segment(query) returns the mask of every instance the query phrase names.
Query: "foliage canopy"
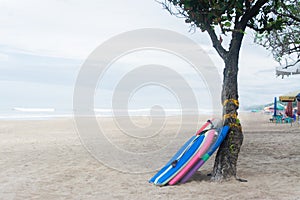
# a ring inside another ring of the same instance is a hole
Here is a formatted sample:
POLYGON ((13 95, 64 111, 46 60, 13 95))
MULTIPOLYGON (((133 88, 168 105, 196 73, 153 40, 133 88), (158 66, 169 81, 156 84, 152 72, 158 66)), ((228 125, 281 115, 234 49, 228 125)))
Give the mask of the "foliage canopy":
POLYGON ((300 42, 300 0, 214 0, 165 0, 162 4, 171 14, 185 18, 185 22, 190 24, 194 28, 199 28, 203 31, 207 31, 212 39, 214 46, 222 58, 224 58, 225 49, 221 48, 223 46, 216 43, 217 39, 222 44, 222 37, 217 38, 217 34, 228 36, 228 34, 232 34, 233 39, 235 32, 245 33, 246 26, 256 32, 256 37, 255 42, 271 50, 277 61, 282 61, 283 58, 290 58, 290 55, 293 54, 292 58, 299 62, 300 42))

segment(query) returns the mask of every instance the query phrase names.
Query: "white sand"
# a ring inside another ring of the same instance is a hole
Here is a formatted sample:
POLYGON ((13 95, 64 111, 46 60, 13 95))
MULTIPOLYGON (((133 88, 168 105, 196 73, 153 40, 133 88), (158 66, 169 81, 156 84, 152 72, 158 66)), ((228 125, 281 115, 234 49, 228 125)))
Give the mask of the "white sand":
MULTIPOLYGON (((186 184, 164 187, 159 187, 149 184, 148 179, 156 172, 137 174, 124 173, 102 164, 91 156, 82 145, 77 134, 74 121, 70 119, 64 119, 37 121, 0 121, 0 199, 144 199, 253 199, 288 199, 293 200, 300 199, 300 126, 295 123, 292 127, 288 124, 273 124, 268 122, 268 115, 254 114, 242 114, 241 119, 245 136, 238 164, 238 176, 247 179, 247 183, 242 183, 235 180, 221 183, 210 182, 206 175, 212 168, 213 158, 208 161, 202 169, 186 184)), ((111 130, 111 140, 122 148, 128 148, 129 151, 150 150, 154 147, 153 140, 144 140, 143 144, 137 146, 133 142, 129 143, 121 134, 117 135, 117 130, 108 119, 105 123, 106 131, 111 130)), ((156 142, 160 145, 168 143, 175 126, 179 123, 178 119, 170 118, 170 124, 165 127, 166 131, 165 137, 159 137, 156 142)), ((169 150, 156 162, 165 163, 173 152, 169 150)), ((182 133, 189 137, 194 131, 186 127, 182 133)), ((139 124, 149 123, 146 118, 140 118, 139 124)), ((178 137, 179 143, 183 144, 185 141, 178 137)))

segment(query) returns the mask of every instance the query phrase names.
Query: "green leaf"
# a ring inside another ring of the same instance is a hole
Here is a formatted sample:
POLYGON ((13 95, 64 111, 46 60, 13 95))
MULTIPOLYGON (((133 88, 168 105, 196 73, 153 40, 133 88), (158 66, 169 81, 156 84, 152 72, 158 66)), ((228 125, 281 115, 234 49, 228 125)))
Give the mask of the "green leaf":
POLYGON ((228 22, 228 21, 224 23, 224 26, 229 27, 231 27, 231 22, 228 22))

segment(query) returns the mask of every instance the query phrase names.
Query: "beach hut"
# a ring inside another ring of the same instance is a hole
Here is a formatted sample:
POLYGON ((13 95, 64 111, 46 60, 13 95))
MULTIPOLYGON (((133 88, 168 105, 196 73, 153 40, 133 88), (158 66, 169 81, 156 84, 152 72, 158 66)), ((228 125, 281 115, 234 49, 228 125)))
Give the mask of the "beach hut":
POLYGON ((295 115, 296 113, 292 112, 294 111, 293 109, 292 102, 295 102, 297 100, 297 115, 299 116, 300 114, 299 107, 300 109, 300 102, 299 104, 300 98, 300 91, 293 91, 295 92, 291 92, 286 94, 279 97, 280 101, 285 102, 287 102, 288 103, 286 108, 285 113, 288 117, 293 117, 294 113, 295 115))
POLYGON ((283 76, 288 76, 298 74, 300 74, 300 65, 299 63, 296 67, 296 65, 288 68, 284 66, 277 67, 276 70, 276 74, 277 78, 278 76, 282 76, 283 79, 285 77, 283 76))

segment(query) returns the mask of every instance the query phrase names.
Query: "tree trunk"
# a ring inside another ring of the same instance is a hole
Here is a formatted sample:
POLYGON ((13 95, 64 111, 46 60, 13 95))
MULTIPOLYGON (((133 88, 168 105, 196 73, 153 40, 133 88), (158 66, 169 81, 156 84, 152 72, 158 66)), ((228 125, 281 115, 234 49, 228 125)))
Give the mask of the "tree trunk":
POLYGON ((217 153, 216 157, 213 171, 212 176, 212 180, 217 181, 225 180, 236 176, 238 155, 243 141, 243 137, 242 130, 240 123, 237 117, 238 114, 237 111, 239 107, 238 98, 238 87, 237 83, 238 69, 238 63, 239 51, 240 43, 237 48, 231 48, 231 51, 228 52, 226 59, 224 59, 225 65, 223 77, 222 99, 223 105, 223 125, 229 125, 230 127, 229 133, 221 145, 217 153))

